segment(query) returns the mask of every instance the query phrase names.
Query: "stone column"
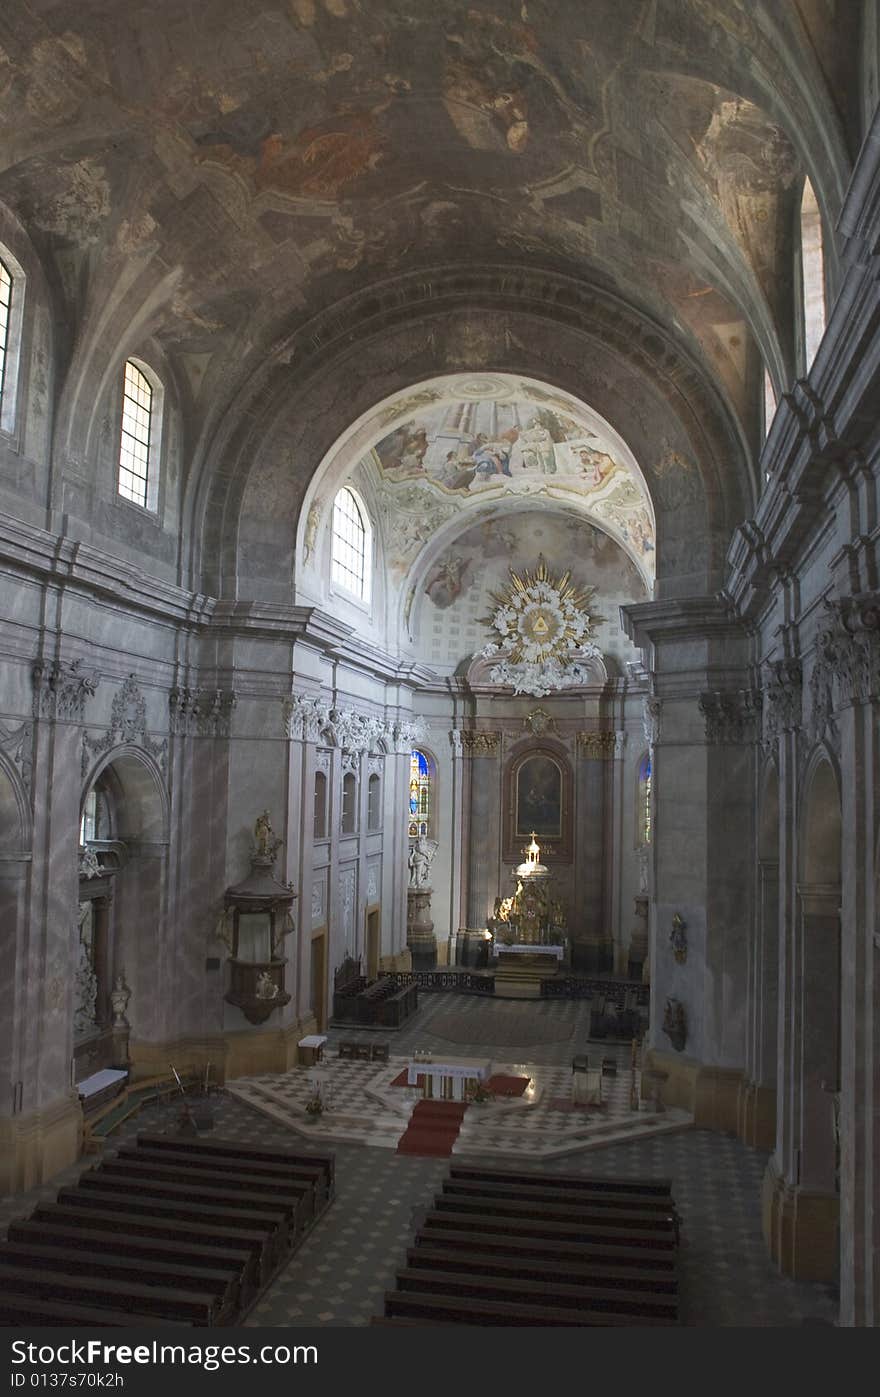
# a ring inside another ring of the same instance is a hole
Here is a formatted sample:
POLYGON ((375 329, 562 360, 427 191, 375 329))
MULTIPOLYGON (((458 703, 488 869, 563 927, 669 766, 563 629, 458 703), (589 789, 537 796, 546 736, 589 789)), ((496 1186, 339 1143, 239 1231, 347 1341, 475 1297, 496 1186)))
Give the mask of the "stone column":
POLYGON ((641 980, 649 971, 648 895, 644 894, 634 897, 634 922, 630 936, 627 970, 628 979, 641 980))

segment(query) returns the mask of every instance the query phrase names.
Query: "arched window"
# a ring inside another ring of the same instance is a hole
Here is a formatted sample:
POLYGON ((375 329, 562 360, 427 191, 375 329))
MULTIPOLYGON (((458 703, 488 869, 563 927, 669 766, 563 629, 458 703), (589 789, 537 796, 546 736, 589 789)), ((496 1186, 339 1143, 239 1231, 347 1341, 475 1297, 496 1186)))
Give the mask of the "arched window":
POLYGON ((331 581, 364 602, 369 600, 371 579, 370 574, 371 534, 367 513, 355 492, 348 487, 343 487, 335 498, 332 518, 331 581))
POLYGON ((11 314, 12 294, 12 276, 4 261, 0 260, 0 398, 2 398, 5 385, 6 364, 11 314))
POLYGON ((23 270, 15 259, 6 249, 0 246, 0 428, 10 433, 15 424, 16 388, 21 349, 25 276, 23 270))
POLYGON ((823 241, 821 216, 816 196, 810 181, 805 179, 801 206, 801 250, 802 296, 804 330, 805 372, 809 371, 825 329, 826 317, 823 241))
POLYGON ((343 777, 342 790, 341 828, 342 834, 352 834, 357 832, 357 783, 355 775, 350 772, 343 777))
POLYGON ((327 777, 323 771, 317 771, 315 775, 314 792, 314 839, 319 840, 327 837, 327 777))
POLYGON ((129 358, 124 367, 120 444, 117 483, 118 493, 124 498, 146 509, 155 511, 158 503, 158 483, 161 436, 161 386, 152 374, 148 375, 143 366, 129 358))
POLYGON ((408 832, 410 840, 428 836, 432 811, 432 795, 431 764, 426 754, 419 750, 412 750, 411 755, 408 815, 408 832))
POLYGON ((367 799, 368 816, 367 818, 368 830, 372 832, 378 831, 381 827, 381 781, 378 774, 374 773, 369 776, 367 799))
POLYGON ((642 846, 652 843, 652 765, 650 751, 642 757, 638 770, 637 807, 637 845, 642 846))
POLYGON ((763 379, 763 426, 765 439, 768 433, 777 409, 777 399, 769 370, 765 365, 763 379))

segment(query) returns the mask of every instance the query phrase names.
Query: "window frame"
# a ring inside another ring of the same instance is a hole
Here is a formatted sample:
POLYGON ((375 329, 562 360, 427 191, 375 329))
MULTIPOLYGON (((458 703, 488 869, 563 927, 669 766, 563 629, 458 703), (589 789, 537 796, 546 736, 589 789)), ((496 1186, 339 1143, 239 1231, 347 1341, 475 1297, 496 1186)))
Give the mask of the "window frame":
POLYGON ((121 395, 118 413, 119 432, 115 466, 116 498, 125 504, 153 515, 159 514, 159 493, 161 473, 164 418, 164 386, 161 379, 146 362, 134 355, 130 355, 123 361, 121 395), (150 397, 144 500, 133 499, 121 489, 121 475, 123 470, 135 474, 121 459, 126 435, 138 440, 126 427, 126 401, 135 401, 127 391, 127 371, 130 365, 145 381, 150 390, 150 397))
POLYGON ((0 378, 0 430, 10 435, 14 433, 17 422, 17 408, 21 375, 26 277, 24 270, 9 248, 4 244, 0 244, 0 262, 9 280, 9 292, 8 311, 3 350, 3 366, 0 378))
POLYGON ((374 550, 374 531, 369 512, 359 491, 349 483, 344 483, 335 493, 329 521, 329 576, 331 591, 364 609, 370 609, 373 594, 374 550), (342 577, 338 577, 336 569, 356 575, 337 555, 336 543, 338 538, 345 547, 353 546, 336 527, 340 498, 347 494, 353 503, 363 535, 363 542, 361 591, 357 591, 342 577))

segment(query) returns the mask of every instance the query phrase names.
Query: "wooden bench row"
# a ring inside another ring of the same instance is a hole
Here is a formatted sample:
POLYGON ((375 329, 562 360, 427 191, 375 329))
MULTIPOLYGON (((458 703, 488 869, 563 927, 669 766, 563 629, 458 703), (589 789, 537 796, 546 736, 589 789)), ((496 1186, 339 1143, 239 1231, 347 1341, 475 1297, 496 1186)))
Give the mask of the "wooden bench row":
POLYGON ((58 1194, 56 1203, 39 1204, 29 1219, 12 1223, 0 1251, 0 1321, 19 1324, 29 1305, 37 1323, 95 1324, 105 1312, 111 1325, 124 1313, 127 1325, 155 1322, 208 1326, 236 1324, 335 1195, 334 1157, 250 1147, 229 1141, 143 1134, 58 1194))
POLYGON ((668 1181, 638 1181, 570 1175, 546 1175, 454 1164, 406 1253, 405 1264, 396 1274, 396 1289, 385 1293, 384 1315, 376 1323, 625 1327, 670 1325, 678 1322, 677 1242, 678 1220, 668 1181))

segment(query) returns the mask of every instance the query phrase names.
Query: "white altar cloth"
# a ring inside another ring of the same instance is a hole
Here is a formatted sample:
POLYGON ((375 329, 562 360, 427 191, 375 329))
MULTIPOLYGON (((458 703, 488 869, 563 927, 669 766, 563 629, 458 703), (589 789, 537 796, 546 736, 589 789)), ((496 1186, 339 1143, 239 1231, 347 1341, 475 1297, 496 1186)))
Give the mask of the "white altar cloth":
POLYGON ((556 945, 520 944, 520 943, 508 945, 496 942, 491 953, 496 957, 501 954, 538 954, 551 955, 560 961, 564 958, 565 950, 563 946, 556 945))
POLYGON ((410 1060, 407 1070, 407 1085, 417 1087, 419 1075, 426 1079, 426 1096, 445 1096, 454 1100, 464 1100, 465 1083, 474 1080, 486 1081, 492 1074, 492 1064, 490 1060, 474 1060, 450 1057, 443 1060, 410 1060))

